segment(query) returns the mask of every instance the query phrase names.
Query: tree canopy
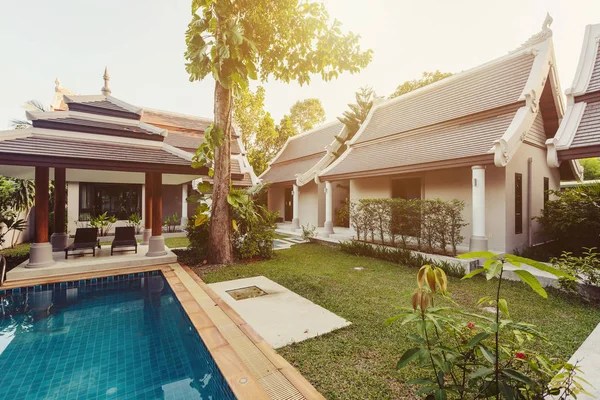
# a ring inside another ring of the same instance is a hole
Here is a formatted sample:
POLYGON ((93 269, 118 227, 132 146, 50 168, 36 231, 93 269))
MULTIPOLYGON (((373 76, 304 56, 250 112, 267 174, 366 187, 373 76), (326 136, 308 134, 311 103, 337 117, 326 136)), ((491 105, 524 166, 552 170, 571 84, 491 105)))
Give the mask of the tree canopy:
POLYGON ((600 179, 600 158, 591 158, 579 160, 581 165, 584 167, 584 180, 593 180, 600 179))
POLYGON ((297 101, 290 109, 289 113, 283 116, 280 122, 276 125, 270 113, 266 111, 264 106, 265 88, 259 85, 254 92, 247 88, 242 88, 236 92, 234 99, 234 118, 239 128, 244 145, 246 149, 249 161, 257 175, 261 174, 267 168, 268 164, 280 150, 288 138, 297 134, 311 129, 325 120, 325 112, 319 99, 308 99, 297 101))
POLYGON ((406 81, 398 86, 394 92, 388 98, 394 98, 410 92, 438 81, 444 79, 453 75, 452 73, 442 72, 438 70, 434 72, 423 72, 422 77, 418 79, 406 81))
POLYGON ((229 200, 231 171, 230 162, 230 144, 232 124, 233 93, 247 87, 250 79, 266 81, 270 77, 285 82, 296 81, 302 85, 310 82, 312 76, 318 73, 324 81, 333 79, 343 72, 357 73, 371 62, 371 50, 361 51, 358 34, 342 33, 340 21, 331 21, 323 4, 293 0, 192 0, 191 19, 186 34, 185 66, 191 82, 211 76, 215 79, 214 104, 214 122, 205 132, 206 142, 198 150, 193 165, 208 164, 213 165, 213 194, 211 207, 208 261, 214 263, 232 263, 233 251, 231 244, 231 208, 229 200))

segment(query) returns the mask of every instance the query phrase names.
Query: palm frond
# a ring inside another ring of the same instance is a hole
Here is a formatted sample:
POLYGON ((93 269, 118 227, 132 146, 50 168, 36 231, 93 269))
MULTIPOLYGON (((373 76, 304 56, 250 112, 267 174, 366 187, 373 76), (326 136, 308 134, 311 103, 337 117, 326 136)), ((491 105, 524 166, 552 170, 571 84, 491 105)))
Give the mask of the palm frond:
POLYGON ((44 104, 38 100, 33 99, 31 100, 26 101, 25 106, 26 109, 30 109, 32 108, 38 111, 45 112, 49 111, 48 110, 44 104))
POLYGON ((16 119, 12 119, 10 122, 10 126, 16 129, 25 129, 31 127, 32 125, 31 121, 25 120, 16 119))

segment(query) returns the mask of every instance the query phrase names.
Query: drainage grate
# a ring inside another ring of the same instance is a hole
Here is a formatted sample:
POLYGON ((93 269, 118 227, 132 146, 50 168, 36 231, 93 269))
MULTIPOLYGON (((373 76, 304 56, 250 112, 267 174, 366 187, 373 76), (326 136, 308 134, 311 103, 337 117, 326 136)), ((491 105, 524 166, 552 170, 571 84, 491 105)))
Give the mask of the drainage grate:
POLYGON ((242 288, 225 291, 236 300, 240 300, 258 297, 263 296, 269 294, 256 286, 250 286, 242 288))

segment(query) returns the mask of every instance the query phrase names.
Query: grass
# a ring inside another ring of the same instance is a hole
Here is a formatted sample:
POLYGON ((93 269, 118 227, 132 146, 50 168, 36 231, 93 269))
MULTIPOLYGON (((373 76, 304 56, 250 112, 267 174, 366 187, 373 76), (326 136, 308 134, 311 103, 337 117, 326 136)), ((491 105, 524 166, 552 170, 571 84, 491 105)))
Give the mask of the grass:
POLYGON ((14 256, 24 256, 29 254, 31 243, 23 243, 15 246, 15 248, 5 248, 1 250, 0 249, 0 254, 1 254, 7 257, 14 256))
MULTIPOLYGON (((416 285, 416 270, 383 261, 349 255, 335 249, 314 244, 304 244, 276 252, 272 260, 236 265, 206 272, 198 272, 207 283, 261 275, 265 276, 352 322, 350 326, 316 338, 282 348, 277 351, 290 362, 328 399, 414 399, 413 388, 403 382, 420 376, 418 370, 411 368, 398 371, 394 367, 400 356, 410 345, 406 337, 414 328, 397 324, 385 326, 383 321, 396 313, 396 306, 410 306, 409 295, 416 285), (353 270, 357 266, 365 267, 362 271, 353 270)), ((538 345, 548 355, 569 358, 600 321, 600 310, 596 307, 572 301, 554 291, 550 291, 547 301, 519 282, 505 282, 503 286, 503 296, 507 299, 513 320, 532 323, 548 336, 551 342, 538 345)), ((452 298, 467 310, 482 313, 476 306, 477 299, 494 293, 495 284, 480 278, 462 281, 456 278, 449 278, 449 288, 452 298)))

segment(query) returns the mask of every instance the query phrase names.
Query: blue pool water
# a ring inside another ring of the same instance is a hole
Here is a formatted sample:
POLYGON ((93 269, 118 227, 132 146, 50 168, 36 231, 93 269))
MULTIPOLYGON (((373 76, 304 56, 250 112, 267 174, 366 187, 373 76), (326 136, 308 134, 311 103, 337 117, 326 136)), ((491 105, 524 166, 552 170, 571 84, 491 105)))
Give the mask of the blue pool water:
POLYGON ((157 272, 38 286, 0 292, 0 399, 231 399, 235 398, 200 338, 164 278, 157 272))

